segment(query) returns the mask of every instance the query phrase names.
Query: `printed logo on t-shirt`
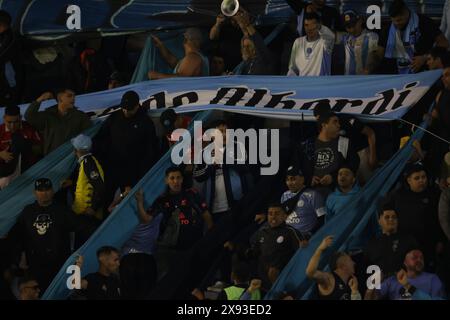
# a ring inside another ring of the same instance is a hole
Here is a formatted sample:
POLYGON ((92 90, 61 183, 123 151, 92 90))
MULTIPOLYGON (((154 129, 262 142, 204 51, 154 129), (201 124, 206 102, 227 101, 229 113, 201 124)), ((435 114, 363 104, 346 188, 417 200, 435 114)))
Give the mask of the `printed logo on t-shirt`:
POLYGON ((298 224, 300 223, 300 219, 297 214, 298 213, 294 212, 292 213, 287 217, 286 222, 286 223, 291 225, 294 224, 298 224))
POLYGON ((34 223, 33 224, 33 228, 34 226, 36 230, 39 235, 45 235, 50 227, 52 223, 52 222, 51 218, 49 214, 42 214, 38 215, 34 223))
POLYGON ((284 237, 283 236, 279 236, 276 241, 277 241, 278 244, 280 244, 284 242, 284 237))
POLYGON ((334 162, 334 153, 331 148, 328 147, 317 150, 317 158, 315 167, 318 169, 324 169, 331 165, 330 164, 334 162))

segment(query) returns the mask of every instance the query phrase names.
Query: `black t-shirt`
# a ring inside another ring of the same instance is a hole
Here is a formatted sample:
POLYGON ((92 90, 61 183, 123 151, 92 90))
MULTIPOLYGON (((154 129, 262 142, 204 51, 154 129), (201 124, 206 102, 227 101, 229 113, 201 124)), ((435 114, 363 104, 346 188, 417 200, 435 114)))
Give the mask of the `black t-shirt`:
POLYGON ((320 177, 330 174, 330 175, 334 176, 335 172, 339 169, 340 159, 340 154, 338 150, 338 138, 328 142, 319 141, 321 140, 316 139, 315 159, 316 159, 314 166, 314 175, 320 177))
MULTIPOLYGON (((341 136, 347 137, 351 142, 354 149, 357 152, 367 147, 368 145, 367 137, 362 132, 365 126, 366 125, 356 118, 346 114, 338 114, 339 121, 341 128, 341 136)), ((302 141, 308 138, 312 137, 317 136, 318 132, 317 126, 317 122, 302 122, 300 125, 301 137, 300 137, 302 141)))
POLYGON ((183 190, 181 193, 175 195, 167 193, 156 200, 154 205, 149 210, 149 214, 156 215, 160 213, 164 214, 160 228, 160 236, 164 233, 166 228, 170 222, 173 212, 177 211, 180 226, 176 249, 186 249, 190 247, 203 236, 203 219, 202 214, 208 210, 206 202, 198 192, 198 191, 192 188, 192 189, 183 190))
POLYGON ((107 277, 97 272, 98 273, 94 273, 88 274, 85 278, 88 282, 86 293, 87 300, 119 300, 121 295, 120 290, 120 282, 117 276, 112 275, 107 277))

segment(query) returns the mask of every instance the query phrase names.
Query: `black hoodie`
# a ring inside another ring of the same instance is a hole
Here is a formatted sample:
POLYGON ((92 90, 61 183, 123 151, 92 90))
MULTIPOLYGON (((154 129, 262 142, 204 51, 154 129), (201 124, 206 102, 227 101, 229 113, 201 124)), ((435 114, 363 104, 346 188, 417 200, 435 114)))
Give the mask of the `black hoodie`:
POLYGON ((141 179, 159 158, 159 144, 154 125, 144 109, 140 108, 136 114, 130 118, 126 118, 121 109, 113 113, 104 122, 99 132, 94 139, 94 153, 103 165, 109 176, 113 175, 115 180, 122 186, 132 186, 141 179))
POLYGON ((10 235, 14 244, 15 260, 18 261, 22 251, 25 252, 27 263, 32 274, 36 276, 42 289, 46 287, 70 254, 70 238, 69 233, 72 231, 78 231, 83 226, 77 223, 77 217, 66 207, 53 202, 50 206, 42 207, 36 202, 28 205, 23 209, 17 222, 11 231, 10 235))
POLYGON ((432 186, 426 188, 423 192, 417 193, 410 190, 409 187, 404 187, 396 191, 393 195, 394 206, 398 216, 399 224, 399 232, 410 235, 415 238, 424 251, 425 259, 433 259, 436 245, 440 241, 445 241, 445 236, 439 224, 438 213, 438 207, 440 192, 436 187, 432 186))

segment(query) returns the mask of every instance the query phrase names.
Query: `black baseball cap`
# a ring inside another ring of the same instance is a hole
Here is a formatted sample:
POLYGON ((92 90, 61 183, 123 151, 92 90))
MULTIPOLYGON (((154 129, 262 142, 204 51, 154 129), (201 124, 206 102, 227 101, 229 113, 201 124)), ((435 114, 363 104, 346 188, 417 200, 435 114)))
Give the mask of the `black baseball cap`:
POLYGON ((414 173, 424 171, 427 173, 427 171, 423 164, 419 162, 415 162, 417 163, 414 163, 407 165, 404 171, 404 175, 406 179, 414 173))
POLYGON ((121 103, 120 105, 122 109, 129 110, 133 110, 138 104, 139 106, 139 96, 135 91, 129 90, 131 91, 128 91, 122 96, 121 103))
POLYGON ((342 16, 343 23, 345 27, 350 27, 356 24, 356 22, 360 19, 360 15, 359 15, 353 10, 348 10, 344 12, 342 16))
POLYGON ((52 183, 50 179, 46 178, 40 178, 35 181, 35 190, 40 191, 44 191, 52 188, 52 183))
POLYGON ((329 104, 320 103, 315 107, 313 111, 314 117, 319 117, 323 114, 327 113, 332 112, 332 110, 329 104))
POLYGON ((300 168, 296 166, 289 166, 286 172, 286 176, 304 176, 304 175, 300 168))
POLYGON ((16 105, 10 105, 5 108, 4 114, 8 116, 16 116, 20 115, 20 108, 16 105))

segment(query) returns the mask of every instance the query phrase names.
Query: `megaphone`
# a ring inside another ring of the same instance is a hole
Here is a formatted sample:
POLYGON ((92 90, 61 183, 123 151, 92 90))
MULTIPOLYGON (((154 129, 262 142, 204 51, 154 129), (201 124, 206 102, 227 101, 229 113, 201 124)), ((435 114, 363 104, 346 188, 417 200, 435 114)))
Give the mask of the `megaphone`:
POLYGON ((223 0, 221 4, 221 11, 225 16, 230 17, 234 16, 238 11, 239 9, 239 1, 237 0, 223 0))

